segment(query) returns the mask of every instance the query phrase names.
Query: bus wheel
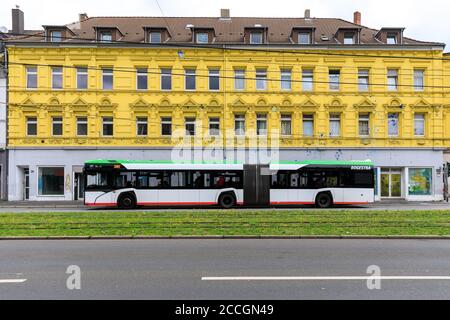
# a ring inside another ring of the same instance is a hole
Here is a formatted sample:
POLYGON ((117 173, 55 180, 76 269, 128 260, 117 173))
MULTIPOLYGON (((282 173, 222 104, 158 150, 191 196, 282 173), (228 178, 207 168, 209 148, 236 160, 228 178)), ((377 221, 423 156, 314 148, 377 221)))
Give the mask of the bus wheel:
POLYGON ((233 208, 236 204, 236 200, 234 195, 230 193, 225 193, 220 195, 218 203, 220 207, 224 209, 228 209, 233 208))
POLYGON ((136 200, 134 195, 129 193, 124 193, 126 194, 121 195, 118 200, 118 204, 119 208, 124 209, 132 209, 136 207, 136 200))
POLYGON ((332 207, 333 203, 333 201, 332 197, 330 193, 321 193, 317 195, 316 200, 316 207, 321 208, 328 208, 332 207))

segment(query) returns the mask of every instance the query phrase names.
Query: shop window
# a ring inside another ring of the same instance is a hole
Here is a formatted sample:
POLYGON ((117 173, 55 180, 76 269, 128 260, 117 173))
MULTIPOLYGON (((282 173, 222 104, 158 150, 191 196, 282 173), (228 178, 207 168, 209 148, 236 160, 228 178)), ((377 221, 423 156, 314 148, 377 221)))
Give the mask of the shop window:
POLYGON ((38 195, 64 195, 64 167, 41 167, 38 171, 38 195))
POLYGON ((410 168, 409 171, 409 188, 408 186, 409 195, 432 195, 432 168, 410 168))

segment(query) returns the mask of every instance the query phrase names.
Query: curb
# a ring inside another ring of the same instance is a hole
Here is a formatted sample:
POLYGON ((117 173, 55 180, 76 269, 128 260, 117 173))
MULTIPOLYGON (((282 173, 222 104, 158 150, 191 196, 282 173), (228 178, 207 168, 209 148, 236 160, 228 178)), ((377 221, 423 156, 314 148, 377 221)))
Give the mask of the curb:
POLYGON ((389 236, 338 236, 340 235, 332 236, 254 236, 233 236, 220 235, 216 236, 46 236, 36 237, 30 236, 8 237, 0 237, 0 241, 3 240, 301 240, 363 240, 450 240, 450 236, 401 236, 397 235, 389 236))

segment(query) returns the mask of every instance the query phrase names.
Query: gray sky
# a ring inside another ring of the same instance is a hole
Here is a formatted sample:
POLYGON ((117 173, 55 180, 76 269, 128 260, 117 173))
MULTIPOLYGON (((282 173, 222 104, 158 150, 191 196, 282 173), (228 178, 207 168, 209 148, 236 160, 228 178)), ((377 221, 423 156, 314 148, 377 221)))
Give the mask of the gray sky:
MULTIPOLYGON (((303 17, 305 9, 309 8, 313 17, 332 17, 341 18, 352 21, 354 11, 358 10, 362 12, 362 24, 371 28, 390 27, 406 27, 405 35, 420 40, 443 42, 448 44, 446 51, 450 51, 450 0, 298 0, 158 0, 165 16, 218 16, 221 8, 229 8, 232 16, 267 16, 290 17, 303 17)), ((77 0, 73 1, 55 0, 2 0, 0 15, 0 26, 11 28, 11 14, 10 9, 18 5, 25 13, 25 29, 40 29, 43 24, 65 24, 78 20, 78 13, 85 12, 90 16, 161 16, 156 0, 77 0)))

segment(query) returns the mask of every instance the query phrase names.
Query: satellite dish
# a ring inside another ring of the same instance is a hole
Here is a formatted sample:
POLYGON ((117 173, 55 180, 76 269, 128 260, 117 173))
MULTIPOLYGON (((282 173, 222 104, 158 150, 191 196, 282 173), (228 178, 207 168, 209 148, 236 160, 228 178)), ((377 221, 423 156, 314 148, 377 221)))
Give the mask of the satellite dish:
POLYGON ((4 26, 0 26, 0 32, 4 33, 8 33, 8 28, 4 26))

